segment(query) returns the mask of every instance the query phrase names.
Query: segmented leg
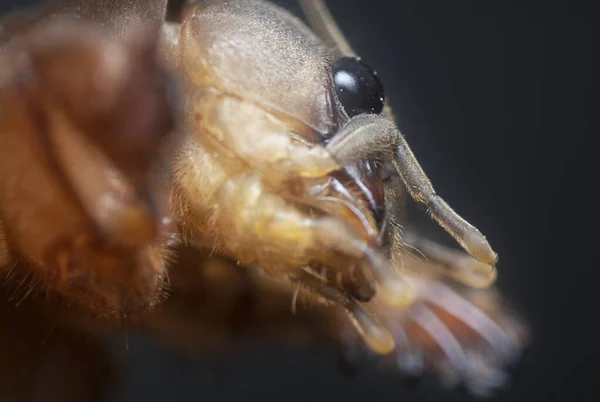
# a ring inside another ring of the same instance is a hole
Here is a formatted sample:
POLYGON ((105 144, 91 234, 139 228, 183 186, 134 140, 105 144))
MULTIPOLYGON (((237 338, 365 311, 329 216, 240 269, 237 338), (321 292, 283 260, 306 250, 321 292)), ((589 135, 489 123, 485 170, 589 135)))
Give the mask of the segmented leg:
POLYGON ((57 290, 61 296, 101 315, 116 315, 141 309, 156 302, 162 278, 163 267, 161 218, 164 207, 161 202, 162 193, 151 173, 164 137, 171 128, 171 110, 167 107, 164 76, 152 57, 149 43, 117 41, 100 27, 79 22, 57 21, 33 30, 22 42, 14 42, 27 57, 17 57, 4 67, 7 74, 0 90, 0 214, 9 234, 14 258, 22 260, 50 290, 57 290))
POLYGON ((310 217, 288 204, 280 197, 271 194, 266 190, 258 177, 249 175, 242 175, 227 181, 220 190, 215 218, 219 220, 220 235, 229 240, 225 243, 231 248, 232 253, 245 264, 257 262, 262 268, 274 275, 287 274, 303 265, 308 265, 311 261, 331 267, 340 272, 347 274, 350 266, 358 261, 368 276, 372 276, 378 285, 383 297, 390 303, 397 306, 404 306, 410 303, 414 295, 410 286, 389 262, 384 253, 356 236, 351 229, 341 220, 328 217, 310 217), (285 263, 280 262, 282 254, 286 256, 285 263), (257 247, 257 243, 264 246, 257 247))
POLYGON ((527 334, 522 324, 493 288, 483 291, 462 286, 439 272, 443 269, 430 261, 421 261, 403 253, 405 273, 416 284, 416 302, 408 308, 393 308, 376 296, 371 302, 355 307, 345 294, 312 273, 303 271, 297 281, 277 281, 256 271, 250 271, 249 281, 241 283, 235 261, 224 261, 220 258, 199 257, 196 249, 193 255, 185 255, 171 270, 172 297, 147 318, 147 327, 160 334, 164 334, 180 345, 184 345, 195 351, 213 351, 219 347, 228 347, 249 337, 274 338, 314 346, 322 344, 341 348, 347 361, 358 367, 368 366, 366 359, 375 359, 402 377, 417 378, 428 372, 438 374, 451 386, 460 381, 466 384, 468 390, 479 395, 487 395, 502 387, 507 379, 506 368, 516 359, 527 342, 527 334), (234 314, 240 299, 250 290, 257 296, 252 310, 246 310, 243 315, 234 314), (386 334, 392 334, 395 352, 380 356, 365 340, 378 345, 377 339, 386 340, 380 344, 390 344, 386 334), (348 310, 315 302, 316 298, 340 305, 350 305, 350 310, 365 319, 356 330, 356 322, 348 321, 348 310), (360 335, 364 327, 368 336, 360 335))
MULTIPOLYGON (((494 289, 481 290, 463 286, 442 274, 443 268, 433 261, 421 261, 402 252, 402 262, 405 274, 416 286, 416 302, 406 309, 395 309, 376 297, 364 307, 377 316, 381 323, 393 334, 396 345, 396 353, 383 358, 384 362, 410 377, 419 376, 430 370, 437 372, 443 381, 450 385, 464 384, 473 394, 488 395, 505 385, 507 379, 506 368, 513 364, 528 341, 528 333, 522 322, 506 305, 494 289)), ((352 351, 357 345, 352 340, 352 332, 346 332, 346 338, 342 338, 346 350, 352 351)))
POLYGON ((385 160, 391 160, 403 180, 410 195, 419 204, 425 206, 432 218, 452 236, 470 255, 486 264, 493 266, 497 261, 497 256, 481 233, 452 210, 448 204, 438 195, 401 134, 393 123, 387 119, 376 115, 360 115, 353 118, 332 139, 327 146, 327 150, 342 164, 349 164, 367 157, 375 157, 385 160))
POLYGON ((180 246, 176 251, 178 258, 169 270, 170 297, 162 303, 151 313, 144 315, 141 324, 155 334, 168 338, 175 344, 197 352, 203 351, 230 350, 232 346, 247 339, 249 333, 253 339, 284 339, 290 342, 298 342, 303 346, 322 336, 322 331, 328 330, 331 325, 331 313, 342 309, 324 308, 311 297, 313 308, 305 308, 305 292, 296 298, 293 286, 289 281, 276 280, 254 269, 237 264, 235 260, 210 255, 211 249, 200 249, 196 247, 180 246))
POLYGON ((182 235, 191 242, 239 260, 245 265, 255 263, 274 276, 283 276, 312 263, 329 267, 342 274, 349 274, 353 266, 363 269, 367 280, 375 281, 391 303, 404 305, 412 299, 411 288, 392 267, 386 257, 369 238, 360 238, 356 231, 343 220, 308 211, 274 193, 258 174, 242 173, 232 176, 228 169, 231 165, 221 162, 227 155, 219 154, 191 139, 182 146, 175 160, 173 183, 172 209, 175 216, 182 223, 182 235), (188 230, 189 225, 195 227, 195 231, 188 230))
POLYGON ((301 271, 293 276, 299 286, 344 308, 348 314, 351 321, 371 349, 378 354, 383 355, 391 353, 394 349, 395 343, 391 333, 383 326, 370 314, 366 311, 355 301, 335 288, 328 285, 321 279, 306 271, 301 271))

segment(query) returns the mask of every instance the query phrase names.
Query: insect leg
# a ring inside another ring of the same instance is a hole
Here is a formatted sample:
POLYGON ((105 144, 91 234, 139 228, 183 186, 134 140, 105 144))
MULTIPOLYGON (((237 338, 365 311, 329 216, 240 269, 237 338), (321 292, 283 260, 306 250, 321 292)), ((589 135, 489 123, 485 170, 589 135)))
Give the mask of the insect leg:
POLYGON ((301 286, 334 303, 344 308, 348 314, 351 321, 369 347, 377 353, 382 355, 391 353, 395 346, 395 342, 391 333, 357 303, 353 300, 337 289, 323 283, 320 279, 308 272, 304 271, 300 271, 294 278, 301 286))
POLYGON ((390 263, 385 254, 354 234, 351 228, 339 219, 328 217, 310 217, 296 208, 264 190, 259 179, 245 176, 241 176, 236 179, 229 180, 222 189, 219 198, 220 235, 228 239, 228 244, 238 244, 233 253, 244 264, 258 263, 261 267, 274 275, 289 273, 289 266, 296 267, 306 265, 312 261, 327 266, 335 264, 334 268, 343 274, 348 273, 350 266, 357 262, 361 265, 368 277, 374 278, 379 287, 379 293, 390 304, 401 307, 412 303, 414 292, 411 285, 390 263), (266 245, 256 248, 257 243, 266 245), (287 256, 282 263, 282 255, 287 256))
POLYGON ((434 220, 443 228, 472 256, 482 262, 494 266, 497 262, 497 255, 491 248, 484 236, 474 227, 457 214, 435 191, 430 181, 421 167, 404 138, 392 121, 377 115, 359 115, 350 120, 346 126, 331 140, 327 147, 328 151, 342 164, 352 163, 361 159, 369 157, 379 157, 385 160, 390 158, 401 177, 412 198, 419 204, 425 206, 434 220))
MULTIPOLYGON (((412 377, 432 371, 441 376, 443 380, 453 380, 448 385, 461 381, 475 392, 492 392, 502 387, 506 371, 519 357, 529 338, 528 329, 494 289, 479 290, 464 286, 445 276, 436 262, 422 261, 406 253, 402 253, 404 272, 414 285, 417 293, 415 302, 407 309, 393 308, 381 302, 376 295, 366 306, 392 334, 396 344, 395 353, 382 357, 381 363, 399 369, 402 374, 412 377)), ((346 350, 354 351, 362 340, 354 332, 343 327, 343 340, 346 350)))
POLYGON ((336 23, 323 0, 300 0, 299 2, 312 28, 329 47, 337 50, 340 56, 356 57, 356 53, 351 47, 336 23))
POLYGON ((11 250, 47 288, 102 315, 117 315, 146 307, 156 301, 163 281, 163 261, 161 220, 165 195, 158 187, 154 168, 159 164, 161 145, 172 127, 172 115, 166 97, 166 77, 154 60, 152 47, 115 39, 101 27, 88 23, 57 20, 33 29, 23 42, 15 42, 13 51, 26 53, 27 57, 18 57, 6 66, 6 75, 0 89, 0 213, 10 235, 11 250))
POLYGON ((29 109, 36 109, 38 124, 60 125, 62 131, 77 130, 120 171, 127 175, 129 183, 137 190, 147 185, 148 171, 155 163, 157 154, 174 126, 172 106, 169 102, 170 81, 156 60, 157 39, 150 35, 139 34, 135 39, 121 40, 115 38, 103 26, 57 17, 54 21, 37 26, 26 39, 27 63, 18 59, 10 64, 8 59, 6 70, 9 75, 4 89, 7 99, 13 96, 22 96, 29 109))

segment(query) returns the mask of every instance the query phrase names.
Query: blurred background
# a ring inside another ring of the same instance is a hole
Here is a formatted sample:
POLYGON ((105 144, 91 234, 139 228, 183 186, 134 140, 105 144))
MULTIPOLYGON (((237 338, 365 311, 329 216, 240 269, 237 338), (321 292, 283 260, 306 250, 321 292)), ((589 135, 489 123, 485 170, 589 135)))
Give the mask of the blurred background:
MULTIPOLYGON (((460 214, 484 232, 500 256, 498 287, 521 310, 532 326, 534 338, 508 389, 493 399, 499 401, 597 401, 600 395, 596 385, 600 377, 599 264, 597 193, 598 188, 597 123, 593 87, 598 69, 598 41, 594 40, 596 18, 589 3, 573 1, 519 1, 485 2, 477 0, 403 0, 329 1, 330 8, 355 49, 380 74, 400 127, 438 191, 460 214)), ((349 380, 339 372, 334 355, 326 351, 294 349, 282 344, 258 342, 229 354, 193 360, 176 351, 157 346, 151 339, 131 338, 115 340, 113 350, 125 364, 121 381, 111 394, 111 401, 257 400, 316 401, 348 400, 467 401, 474 399, 456 390, 443 390, 431 379, 414 390, 406 390, 392 374, 368 370, 349 380)), ((433 236, 452 244, 435 225, 417 212, 411 218, 433 236)), ((29 2, 3 0, 2 12, 29 2)), ((298 13, 294 0, 276 2, 298 13)))

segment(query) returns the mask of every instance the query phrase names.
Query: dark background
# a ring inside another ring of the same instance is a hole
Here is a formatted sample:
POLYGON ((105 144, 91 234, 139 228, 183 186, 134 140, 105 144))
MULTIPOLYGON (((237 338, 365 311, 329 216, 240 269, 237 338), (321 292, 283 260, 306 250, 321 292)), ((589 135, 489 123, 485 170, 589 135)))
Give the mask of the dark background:
MULTIPOLYGON (((498 286, 523 312, 533 327, 534 342, 517 372, 511 387, 494 399, 500 401, 600 400, 600 357, 598 313, 600 290, 597 203, 598 173, 593 78, 598 66, 592 7, 586 3, 570 1, 537 3, 525 1, 405 0, 331 1, 331 9, 357 52, 380 73, 401 128, 439 193, 459 212, 486 234, 500 257, 498 286)), ((433 382, 407 392, 393 375, 370 370, 349 381, 338 372, 333 356, 327 352, 290 349, 284 345, 257 344, 228 356, 195 361, 141 339, 129 339, 129 352, 121 341, 114 348, 127 361, 129 377, 114 393, 114 401, 240 400, 331 401, 400 400, 413 401, 474 400, 458 391, 443 391, 433 382)), ((1 1, 4 10, 23 1, 1 1)), ((297 11, 293 0, 278 2, 297 11)), ((428 220, 421 220, 428 230, 438 230, 428 220)))

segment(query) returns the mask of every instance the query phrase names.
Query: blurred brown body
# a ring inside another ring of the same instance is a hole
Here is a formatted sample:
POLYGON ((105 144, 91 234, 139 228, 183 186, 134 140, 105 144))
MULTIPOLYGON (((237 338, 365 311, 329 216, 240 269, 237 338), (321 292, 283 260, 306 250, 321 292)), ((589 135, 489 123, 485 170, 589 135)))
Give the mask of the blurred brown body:
MULTIPOLYGON (((402 371, 437 370, 449 380, 465 380, 474 392, 485 394, 504 365, 515 357, 526 338, 521 324, 503 309, 496 293, 489 289, 473 290, 454 281, 485 289, 495 280, 495 255, 481 234, 449 208, 435 192, 388 115, 349 116, 335 93, 331 74, 337 54, 295 17, 263 1, 196 1, 185 9, 179 22, 163 23, 166 1, 102 1, 94 2, 64 1, 5 18, 0 57, 0 270, 6 272, 7 299, 2 303, 2 319, 24 333, 38 332, 28 320, 40 316, 62 329, 52 336, 58 342, 116 330, 120 326, 158 333, 193 350, 232 343, 247 333, 307 342, 324 341, 353 350, 363 349, 363 339, 377 354, 394 356, 420 362, 419 370, 399 366, 402 371), (428 207, 430 213, 473 257, 437 245, 413 235, 401 237, 396 220, 405 193, 428 207), (422 262, 404 251, 408 239, 433 260, 422 262)), ((19 379, 9 384, 17 394, 26 391, 19 379)), ((85 395, 96 383, 90 379, 80 392, 85 395)), ((306 11, 319 13, 320 2, 314 2, 306 11)), ((73 363, 58 356, 56 365, 73 363)), ((15 336, 6 336, 2 341, 9 345, 15 336)))

